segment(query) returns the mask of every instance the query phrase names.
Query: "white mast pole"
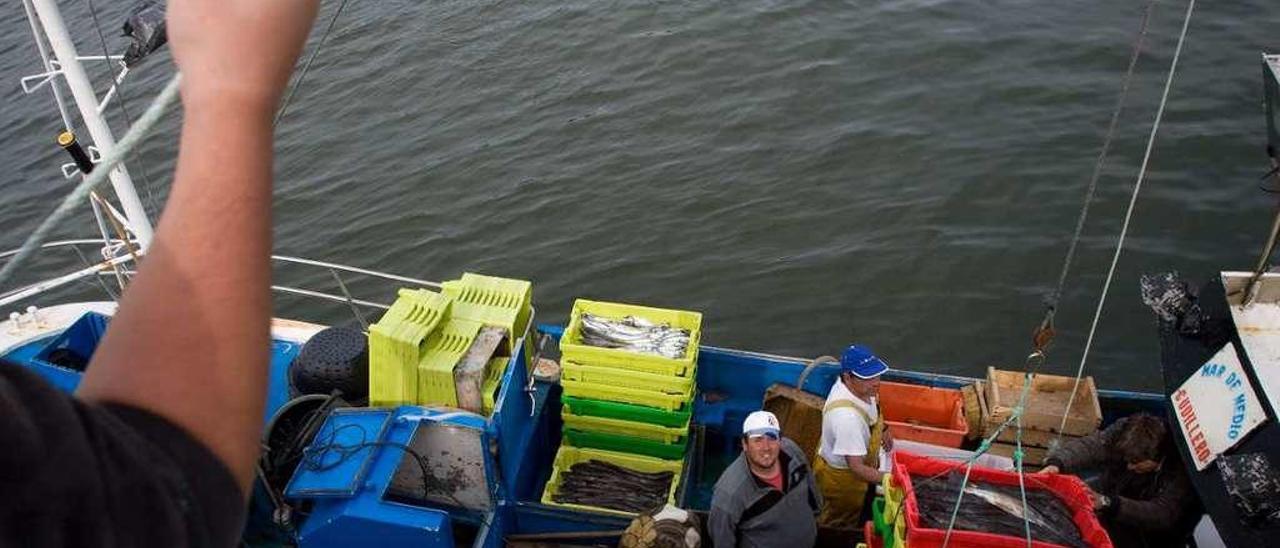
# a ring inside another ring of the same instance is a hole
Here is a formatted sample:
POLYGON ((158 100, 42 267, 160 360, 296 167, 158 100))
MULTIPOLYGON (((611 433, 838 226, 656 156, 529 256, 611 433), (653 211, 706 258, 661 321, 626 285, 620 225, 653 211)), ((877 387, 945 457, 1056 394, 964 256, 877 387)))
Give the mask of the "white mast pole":
MULTIPOLYGON (((80 113, 94 144, 105 155, 115 147, 115 139, 105 119, 98 113, 99 103, 91 83, 80 62, 73 42, 66 28, 55 0, 32 0, 34 7, 80 113)), ((140 248, 146 250, 153 236, 152 226, 125 166, 121 164, 109 174, 116 194, 123 208, 129 227, 137 238, 140 248)))

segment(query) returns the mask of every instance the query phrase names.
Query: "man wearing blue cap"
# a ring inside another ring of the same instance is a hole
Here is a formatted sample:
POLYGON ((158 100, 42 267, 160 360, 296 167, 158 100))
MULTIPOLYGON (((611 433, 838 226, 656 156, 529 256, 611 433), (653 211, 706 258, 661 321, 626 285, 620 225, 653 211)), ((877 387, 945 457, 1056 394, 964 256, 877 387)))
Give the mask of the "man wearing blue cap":
POLYGON ((821 526, 846 529, 855 527, 862 521, 868 495, 874 496, 874 485, 882 481, 887 460, 886 450, 892 450, 892 441, 878 405, 879 377, 890 368, 863 345, 851 345, 841 354, 841 374, 831 389, 824 408, 819 454, 815 460, 815 475, 824 500, 818 522, 821 526))
POLYGON ((803 451, 792 441, 781 436, 777 417, 768 411, 755 411, 745 418, 741 440, 743 451, 721 476, 714 487, 708 523, 708 531, 716 548, 769 548, 782 546, 809 547, 814 544, 817 532, 815 516, 821 505, 821 499, 803 451))

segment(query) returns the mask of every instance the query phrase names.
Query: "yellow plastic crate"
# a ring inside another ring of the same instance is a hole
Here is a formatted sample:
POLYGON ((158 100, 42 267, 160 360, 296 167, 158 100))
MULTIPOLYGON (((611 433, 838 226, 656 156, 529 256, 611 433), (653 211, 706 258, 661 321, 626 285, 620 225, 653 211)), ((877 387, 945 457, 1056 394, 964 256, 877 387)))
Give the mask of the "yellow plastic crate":
POLYGON ((585 364, 565 360, 561 362, 562 379, 609 385, 674 394, 686 394, 691 392, 695 379, 693 375, 685 377, 653 374, 610 367, 585 364))
POLYGON ((700 342, 702 314, 695 312, 654 308, 624 304, 592 301, 577 299, 572 310, 570 321, 560 342, 560 348, 564 360, 665 375, 692 376, 700 342), (591 346, 582 343, 581 316, 588 313, 616 320, 628 316, 636 316, 659 324, 664 323, 690 331, 690 341, 685 356, 679 359, 672 359, 657 355, 632 352, 626 350, 591 346))
POLYGON ((417 365, 428 335, 443 320, 449 317, 451 299, 423 290, 400 290, 400 296, 378 322, 370 327, 369 345, 370 355, 369 393, 371 406, 392 406, 415 403, 418 399, 418 382, 417 365))
POLYGON ((486 377, 483 386, 483 411, 485 415, 491 415, 496 404, 496 393, 500 386, 502 377, 511 359, 504 357, 499 357, 491 360, 487 365, 486 377))
POLYGON ((903 509, 905 494, 903 490, 895 485, 890 474, 885 474, 882 480, 882 488, 885 502, 883 516, 886 521, 895 520, 892 525, 893 539, 892 546, 906 548, 905 537, 905 531, 906 513, 903 509))
POLYGON ((687 393, 675 394, 588 382, 570 380, 562 378, 561 383, 565 394, 574 397, 626 403, 658 408, 669 411, 677 411, 685 409, 693 399, 693 391, 692 386, 687 393))
POLYGON ((678 427, 669 427, 610 418, 587 416, 579 416, 563 411, 562 416, 565 427, 578 430, 599 432, 609 434, 631 436, 669 444, 678 443, 685 439, 688 433, 689 424, 678 427))
POLYGON ((509 334, 507 349, 508 354, 513 354, 516 340, 525 334, 530 319, 532 291, 530 282, 468 273, 464 273, 460 280, 445 281, 442 285, 442 292, 455 300, 453 316, 507 329, 509 334))
POLYGON ((554 502, 552 497, 557 493, 560 486, 562 473, 567 472, 573 464, 594 460, 599 460, 641 472, 650 473, 669 471, 673 473, 668 500, 669 505, 676 505, 675 496, 681 480, 681 470, 683 461, 664 460, 655 458, 593 449, 585 449, 562 445, 558 451, 554 461, 552 474, 545 487, 541 502, 548 505, 630 517, 636 514, 615 510, 576 504, 567 504, 554 502))
POLYGON ((418 405, 444 405, 454 407, 458 405, 456 389, 453 373, 455 367, 474 341, 483 324, 473 321, 454 318, 444 324, 428 338, 424 352, 418 364, 418 405))

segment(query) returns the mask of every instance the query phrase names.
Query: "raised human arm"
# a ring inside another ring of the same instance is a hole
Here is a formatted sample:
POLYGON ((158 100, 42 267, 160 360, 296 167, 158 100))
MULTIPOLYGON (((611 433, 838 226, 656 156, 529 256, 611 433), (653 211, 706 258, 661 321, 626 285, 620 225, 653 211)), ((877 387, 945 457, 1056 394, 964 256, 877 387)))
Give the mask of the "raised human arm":
POLYGON ((176 423, 209 448, 230 470, 247 497, 263 418, 269 356, 272 147, 272 114, 315 16, 318 0, 169 0, 167 30, 175 61, 182 73, 181 95, 185 112, 173 189, 152 243, 81 383, 77 396, 85 400, 120 403, 143 408, 176 423))

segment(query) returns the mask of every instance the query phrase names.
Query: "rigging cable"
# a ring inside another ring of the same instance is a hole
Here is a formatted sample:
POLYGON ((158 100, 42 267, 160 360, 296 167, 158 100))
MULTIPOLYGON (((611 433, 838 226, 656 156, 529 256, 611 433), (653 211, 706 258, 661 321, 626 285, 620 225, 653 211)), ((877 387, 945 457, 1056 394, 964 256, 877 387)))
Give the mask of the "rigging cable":
POLYGON ((330 20, 315 49, 307 60, 290 90, 283 100, 280 108, 273 122, 273 127, 277 126, 286 113, 291 101, 303 82, 307 73, 321 51, 334 27, 339 15, 341 14, 347 3, 347 0, 342 0, 330 20))
POLYGON ((1123 111, 1126 104, 1133 75, 1146 39, 1149 24, 1156 0, 1149 0, 1145 8, 1140 24, 1139 31, 1134 43, 1126 72, 1122 82, 1122 87, 1110 119, 1109 126, 1088 184, 1085 196, 1072 238, 1055 288, 1048 298, 1047 303, 1051 311, 1056 309, 1064 287, 1080 239, 1088 216, 1089 209, 1093 202, 1099 180, 1123 111))
POLYGON ((1106 299, 1124 243, 1140 190, 1146 174, 1154 143, 1167 102, 1168 96, 1188 30, 1196 0, 1189 0, 1181 31, 1171 63, 1157 112, 1149 136, 1140 169, 1135 183, 1110 265, 1088 334, 1071 392, 1058 429, 1057 440, 1060 440, 1078 389, 1106 299))
MULTIPOLYGON (((23 0, 23 4, 43 68, 47 74, 54 74, 55 70, 50 58, 48 50, 45 45, 45 39, 38 29, 37 18, 30 0, 23 0)), ((66 104, 57 81, 53 76, 49 76, 48 84, 63 123, 63 129, 74 134, 74 130, 66 104)), ((91 201, 94 216, 105 247, 110 238, 101 208, 97 202, 91 201)), ((90 195, 96 196, 96 193, 90 195)))
MULTIPOLYGON (((1046 300, 1047 309, 1044 318, 1033 334, 1033 352, 1028 356, 1019 401, 1008 419, 1003 422, 992 435, 983 440, 978 450, 964 464, 965 471, 955 505, 949 520, 943 542, 944 547, 948 545, 964 495, 964 489, 969 481, 969 473, 978 456, 985 454, 993 441, 1011 424, 1016 429, 1013 459, 1018 474, 1021 503, 1026 508, 1026 480, 1023 466, 1022 429, 1022 416, 1032 382, 1033 370, 1038 370, 1045 363, 1045 352, 1054 335, 1054 316, 1087 219, 1090 207, 1126 103, 1133 75, 1146 38, 1155 0, 1149 0, 1145 8, 1116 104, 1113 110, 1106 135, 1088 184, 1083 204, 1055 287, 1046 300)), ((1029 518, 1024 514, 1024 535, 1028 548, 1032 543, 1029 518)), ((1080 379, 1078 374, 1072 395, 1073 400, 1080 379)), ((1187 31, 1184 23, 1183 38, 1187 31)), ((1178 51, 1183 43, 1180 38, 1178 51)), ((1165 103, 1162 98, 1161 112, 1165 103)), ((1131 204, 1129 214, 1133 213, 1131 204)), ((1128 219, 1124 222, 1127 229, 1128 219)))
POLYGON ((9 281, 20 266, 27 261, 49 236, 55 226, 64 220, 93 190, 107 179, 109 173, 146 137, 150 134, 167 109, 177 97, 181 76, 176 72, 134 125, 109 153, 105 154, 96 168, 76 186, 59 205, 27 238, 15 256, 0 269, 0 287, 9 281))
MULTIPOLYGON (((133 121, 130 111, 127 106, 127 99, 124 89, 123 78, 117 80, 111 69, 109 50, 92 0, 86 0, 100 43, 108 75, 113 82, 118 98, 118 105, 128 125, 132 127, 133 121)), ((150 214, 153 218, 158 218, 161 210, 155 197, 148 171, 145 164, 139 160, 140 154, 135 154, 131 159, 138 167, 151 209, 150 214)))

